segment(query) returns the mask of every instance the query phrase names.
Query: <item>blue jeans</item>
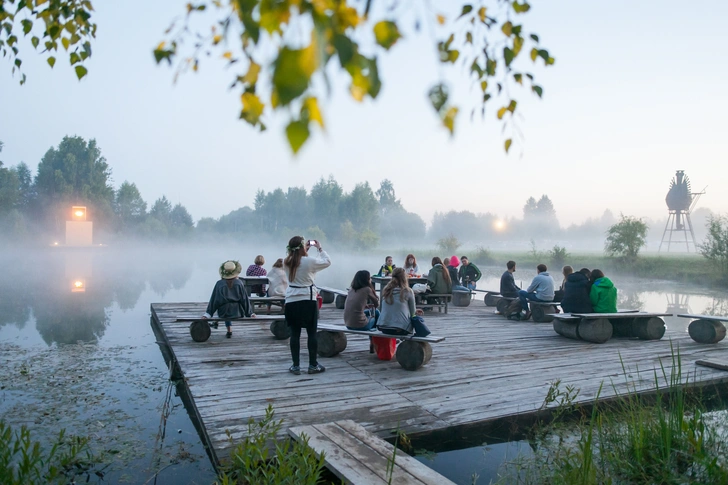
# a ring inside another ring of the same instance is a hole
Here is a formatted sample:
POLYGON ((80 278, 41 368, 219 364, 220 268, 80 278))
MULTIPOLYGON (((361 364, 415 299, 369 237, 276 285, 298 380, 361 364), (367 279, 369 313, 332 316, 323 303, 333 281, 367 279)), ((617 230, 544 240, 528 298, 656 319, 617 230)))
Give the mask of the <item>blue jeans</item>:
POLYGON ((366 331, 370 331, 375 327, 379 317, 380 313, 378 309, 372 310, 368 309, 363 312, 369 319, 367 325, 364 327, 355 328, 347 327, 353 330, 366 331))
POLYGON ((522 308, 525 312, 529 310, 528 300, 533 301, 539 302, 544 301, 537 298, 535 293, 532 292, 530 293, 525 290, 518 290, 518 296, 520 300, 522 308))
POLYGON ((458 285, 453 285, 452 290, 455 291, 469 291, 470 289, 464 286, 458 285))
POLYGON ((467 284, 467 288, 470 290, 475 290, 476 288, 476 282, 472 281, 468 281, 467 284))

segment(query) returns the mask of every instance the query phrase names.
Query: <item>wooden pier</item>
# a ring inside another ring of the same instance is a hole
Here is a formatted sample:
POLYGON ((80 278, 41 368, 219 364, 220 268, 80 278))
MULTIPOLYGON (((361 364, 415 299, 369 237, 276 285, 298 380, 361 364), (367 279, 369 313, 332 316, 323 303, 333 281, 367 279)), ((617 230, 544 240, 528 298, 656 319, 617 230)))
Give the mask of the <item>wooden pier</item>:
MULTIPOLYGON (((213 330, 209 340, 199 343, 191 340, 188 323, 174 321, 178 318, 195 318, 204 312, 206 303, 177 303, 151 304, 152 323, 159 338, 165 342, 185 379, 194 413, 199 418, 203 440, 209 444, 213 460, 226 461, 233 443, 228 439, 239 440, 247 431, 248 420, 263 418, 267 406, 272 403, 277 417, 284 420, 282 437, 288 428, 351 419, 376 436, 391 440, 399 429, 414 439, 428 437, 441 444, 471 439, 485 441, 477 435, 493 423, 523 419, 541 412, 548 390, 554 381, 580 389, 577 402, 591 403, 601 388, 600 400, 634 389, 646 393, 655 389, 655 368, 661 376, 661 364, 669 372, 672 361, 671 345, 680 352, 682 381, 701 386, 728 384, 728 372, 695 365, 696 360, 719 359, 727 353, 728 340, 713 344, 694 343, 686 331, 667 330, 663 339, 650 341, 614 338, 603 344, 571 340, 556 334, 551 323, 515 322, 494 314, 493 308, 476 299, 467 307, 452 307, 448 314, 433 312, 426 314, 426 323, 433 333, 447 338, 433 347, 432 360, 418 371, 404 371, 395 360, 382 362, 369 352, 369 341, 366 337, 349 336, 348 347, 336 357, 318 359, 327 369, 324 374, 306 375, 307 353, 305 331, 301 340, 303 374, 296 376, 287 371, 291 363, 288 340, 275 340, 267 322, 233 323, 233 338, 226 339, 224 330, 213 330)), ((330 304, 322 307, 320 322, 343 324, 343 312, 330 304)))

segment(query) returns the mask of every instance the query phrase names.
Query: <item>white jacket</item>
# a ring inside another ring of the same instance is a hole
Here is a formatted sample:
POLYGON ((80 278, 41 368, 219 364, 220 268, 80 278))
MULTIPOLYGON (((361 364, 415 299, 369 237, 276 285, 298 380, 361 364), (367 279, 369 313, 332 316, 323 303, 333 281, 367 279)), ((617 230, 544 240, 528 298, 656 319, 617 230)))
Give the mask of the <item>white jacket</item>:
POLYGON ((273 267, 267 275, 269 282, 268 295, 271 297, 283 297, 286 295, 286 291, 288 287, 288 278, 283 268, 273 267))
POLYGON ((285 293, 285 302, 289 303, 298 301, 315 300, 318 293, 315 283, 315 276, 317 272, 331 266, 331 261, 329 256, 324 250, 319 250, 317 257, 307 256, 301 258, 299 266, 296 271, 295 278, 291 281, 289 268, 284 265, 284 269, 289 281, 289 285, 285 293))

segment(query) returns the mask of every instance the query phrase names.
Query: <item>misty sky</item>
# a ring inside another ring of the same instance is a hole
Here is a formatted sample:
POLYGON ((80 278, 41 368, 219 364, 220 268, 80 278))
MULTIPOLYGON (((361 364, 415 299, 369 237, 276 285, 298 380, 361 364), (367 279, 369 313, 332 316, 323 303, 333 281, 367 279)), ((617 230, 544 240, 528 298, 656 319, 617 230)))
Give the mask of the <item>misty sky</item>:
POLYGON ((307 190, 322 176, 333 175, 348 191, 366 179, 376 191, 382 178, 390 178, 406 209, 420 214, 429 224, 434 211, 465 210, 520 217, 528 196, 550 195, 562 226, 601 214, 605 209, 653 218, 666 217, 665 194, 676 169, 685 169, 695 192, 709 185, 698 206, 728 213, 728 138, 724 133, 728 110, 726 53, 728 2, 717 0, 689 2, 647 0, 640 2, 535 2, 530 14, 520 17, 529 32, 536 32, 557 61, 550 69, 532 67, 526 51, 526 64, 545 91, 541 101, 524 89, 512 87, 522 117, 518 124, 526 139, 505 155, 500 125, 495 121, 496 102, 483 120, 470 121, 470 107, 477 106, 479 90, 465 76, 467 68, 459 64, 448 70, 438 64, 429 30, 408 34, 379 64, 384 86, 377 101, 358 104, 349 98, 342 76, 334 79, 335 89, 324 104, 327 132, 316 136, 293 158, 281 128, 287 116, 267 117, 268 131, 262 134, 238 120, 240 91, 227 89, 235 73, 216 60, 203 60, 201 73, 185 75, 173 86, 173 69, 155 66, 151 53, 173 18, 184 11, 184 1, 95 1, 99 29, 87 77, 79 84, 64 58, 52 69, 26 45, 22 58, 28 81, 22 88, 10 73, 10 62, 0 59, 0 138, 6 145, 0 157, 8 166, 25 161, 34 172, 43 154, 68 134, 96 139, 112 169, 115 188, 125 180, 136 183, 148 204, 163 195, 186 206, 196 220, 204 216, 218 217, 244 205, 252 206, 256 190, 303 185, 307 190), (454 138, 442 128, 426 97, 427 90, 444 75, 461 107, 454 138))

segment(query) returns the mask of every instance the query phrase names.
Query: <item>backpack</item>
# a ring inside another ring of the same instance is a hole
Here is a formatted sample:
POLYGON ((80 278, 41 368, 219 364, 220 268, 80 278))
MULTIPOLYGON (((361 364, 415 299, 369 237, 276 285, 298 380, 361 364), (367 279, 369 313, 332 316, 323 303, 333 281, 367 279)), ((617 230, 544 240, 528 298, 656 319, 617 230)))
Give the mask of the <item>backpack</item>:
POLYGON ((397 343, 396 339, 389 338, 383 337, 371 336, 373 346, 378 358, 381 360, 385 360, 389 361, 393 358, 396 352, 396 347, 397 343))
POLYGON ((522 310, 520 299, 517 298, 511 302, 506 310, 505 309, 504 315, 506 318, 511 319, 520 320, 520 314, 522 310))

